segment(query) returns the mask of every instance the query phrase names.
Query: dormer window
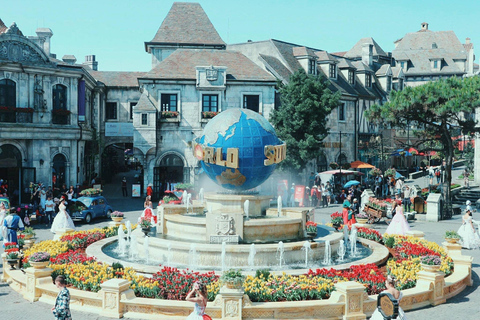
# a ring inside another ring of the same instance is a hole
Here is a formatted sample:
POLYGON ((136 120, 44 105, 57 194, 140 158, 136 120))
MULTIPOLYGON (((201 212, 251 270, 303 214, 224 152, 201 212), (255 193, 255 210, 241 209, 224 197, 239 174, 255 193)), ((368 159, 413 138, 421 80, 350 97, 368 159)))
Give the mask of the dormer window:
POLYGON ((371 87, 372 83, 372 77, 370 73, 366 73, 365 76, 365 86, 367 87, 371 87))
POLYGON ((442 60, 437 58, 438 59, 431 59, 431 68, 437 70, 441 69, 442 65, 442 60))
POLYGON ((314 75, 316 74, 316 61, 314 59, 310 59, 309 62, 309 66, 308 73, 314 75))
POLYGON ((391 91, 392 87, 392 78, 391 76, 387 76, 386 79, 386 91, 389 92, 391 91))
POLYGON ((329 74, 330 78, 336 78, 336 72, 337 74, 336 65, 337 64, 333 63, 331 65, 330 63, 329 70, 329 74))
POLYGON ((348 80, 349 84, 354 85, 355 83, 355 71, 353 69, 349 69, 348 72, 348 80))
POLYGON ((436 69, 438 68, 438 60, 434 60, 433 63, 433 68, 436 69))

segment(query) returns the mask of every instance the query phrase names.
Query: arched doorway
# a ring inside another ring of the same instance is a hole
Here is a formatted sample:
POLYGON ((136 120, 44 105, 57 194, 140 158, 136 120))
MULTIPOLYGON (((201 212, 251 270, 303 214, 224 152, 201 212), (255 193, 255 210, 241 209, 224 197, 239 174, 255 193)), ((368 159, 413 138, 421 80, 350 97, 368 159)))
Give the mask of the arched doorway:
POLYGON ((185 167, 184 162, 180 156, 172 153, 171 153, 164 156, 160 161, 157 167, 154 168, 154 178, 153 189, 154 193, 153 196, 156 200, 164 196, 164 190, 173 190, 176 183, 189 182, 190 172, 188 167, 185 167))
POLYGON ((22 164, 22 157, 21 153, 18 148, 13 145, 9 144, 4 145, 0 146, 0 178, 8 196, 13 204, 18 204, 20 200, 20 193, 22 190, 20 183, 20 176, 22 164))
POLYGON ((111 183, 114 176, 118 173, 123 172, 127 172, 130 170, 134 170, 139 167, 139 163, 137 159, 133 156, 133 143, 117 143, 109 145, 105 148, 102 154, 102 165, 101 178, 107 183, 111 183))
POLYGON ((61 189, 62 185, 66 183, 66 161, 67 163, 65 156, 62 154, 58 154, 53 157, 52 171, 52 186, 55 190, 55 188, 61 189))

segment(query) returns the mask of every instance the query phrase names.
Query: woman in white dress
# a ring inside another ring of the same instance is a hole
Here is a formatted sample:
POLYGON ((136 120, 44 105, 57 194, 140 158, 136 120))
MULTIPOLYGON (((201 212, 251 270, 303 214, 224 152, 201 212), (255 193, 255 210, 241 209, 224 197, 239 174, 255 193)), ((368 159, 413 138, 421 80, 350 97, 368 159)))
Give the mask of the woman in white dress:
POLYGON ((396 200, 393 202, 392 211, 392 215, 395 211, 395 214, 385 232, 387 234, 407 235, 406 234, 406 232, 410 230, 410 227, 403 213, 403 209, 401 205, 401 200, 396 200))
POLYGON ((479 248, 480 240, 479 236, 476 232, 472 220, 472 214, 470 210, 466 210, 466 212, 463 217, 463 222, 457 233, 463 238, 460 241, 463 248, 471 249, 475 249, 479 248))
POLYGON ((186 301, 195 303, 194 310, 185 320, 197 320, 212 319, 205 314, 205 310, 207 303, 207 289, 204 284, 199 282, 195 282, 193 288, 186 297, 186 301))
POLYGON ((54 219, 51 227, 51 231, 52 233, 56 233, 63 232, 63 230, 68 228, 71 229, 75 230, 75 226, 72 219, 71 218, 66 210, 65 202, 65 198, 61 198, 59 204, 59 211, 54 219))
MULTIPOLYGON (((396 280, 395 278, 389 275, 388 274, 385 284, 387 289, 383 292, 387 292, 392 295, 394 299, 396 299, 399 304, 403 296, 403 295, 400 291, 395 288, 395 284, 396 280)), ((384 320, 384 318, 380 311, 377 308, 372 315, 373 316, 369 319, 372 320, 384 320)), ((395 320, 406 320, 406 317, 404 311, 399 306, 398 311, 398 316, 395 320)))

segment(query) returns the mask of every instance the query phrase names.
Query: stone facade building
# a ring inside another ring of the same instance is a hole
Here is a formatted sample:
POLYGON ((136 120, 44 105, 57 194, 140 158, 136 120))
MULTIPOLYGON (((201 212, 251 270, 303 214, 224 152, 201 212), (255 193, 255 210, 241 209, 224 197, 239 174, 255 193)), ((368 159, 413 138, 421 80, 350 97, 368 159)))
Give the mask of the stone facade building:
POLYGON ((37 29, 37 36, 26 38, 14 22, 8 29, 0 19, 0 178, 8 181, 9 193, 13 204, 30 202, 29 182, 40 181, 47 185, 60 188, 63 183, 76 184, 85 181, 93 171, 92 156, 92 112, 95 101, 94 95, 95 80, 79 65, 75 64, 76 59, 72 56, 64 56, 63 61, 57 59, 50 51, 50 43, 53 32, 46 28, 37 29))

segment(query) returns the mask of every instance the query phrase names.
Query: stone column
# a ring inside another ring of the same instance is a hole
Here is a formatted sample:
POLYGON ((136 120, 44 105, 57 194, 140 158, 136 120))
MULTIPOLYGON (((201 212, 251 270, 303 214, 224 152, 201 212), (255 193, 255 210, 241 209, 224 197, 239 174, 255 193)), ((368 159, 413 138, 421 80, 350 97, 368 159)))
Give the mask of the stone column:
POLYGON ((130 299, 135 297, 133 290, 129 289, 130 283, 129 281, 122 279, 111 279, 101 284, 101 289, 99 293, 102 298, 102 309, 100 315, 103 316, 117 318, 122 318, 124 313, 124 306, 121 302, 121 299, 124 298, 130 299))
POLYGON ((442 272, 431 272, 421 271, 417 273, 417 278, 418 278, 416 287, 421 291, 433 290, 432 294, 430 298, 430 303, 434 306, 447 302, 444 293, 445 282, 444 279, 445 274, 442 272))
POLYGON ((350 281, 346 282, 337 283, 335 286, 337 292, 345 297, 345 309, 343 319, 346 320, 361 320, 366 319, 366 315, 365 315, 363 310, 364 292, 365 287, 361 284, 354 281, 350 281))
POLYGON ((23 295, 25 299, 31 302, 35 302, 40 298, 41 294, 41 290, 37 289, 38 279, 43 278, 51 277, 53 270, 49 268, 37 269, 32 267, 25 270, 26 276, 26 289, 24 295, 23 295))
POLYGON ((461 272, 465 270, 468 274, 469 275, 466 280, 467 281, 466 285, 470 286, 473 284, 472 277, 472 265, 473 257, 469 256, 462 256, 458 255, 452 257, 454 264, 455 271, 461 272))
POLYGON ((427 199, 427 208, 426 221, 435 222, 439 221, 441 217, 440 206, 441 202, 443 202, 443 198, 441 194, 438 194, 430 193, 427 199))
POLYGON ((220 289, 220 293, 222 298, 221 302, 222 310, 222 319, 227 320, 242 320, 243 298, 244 293, 243 289, 230 289, 224 286, 220 289))

